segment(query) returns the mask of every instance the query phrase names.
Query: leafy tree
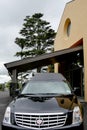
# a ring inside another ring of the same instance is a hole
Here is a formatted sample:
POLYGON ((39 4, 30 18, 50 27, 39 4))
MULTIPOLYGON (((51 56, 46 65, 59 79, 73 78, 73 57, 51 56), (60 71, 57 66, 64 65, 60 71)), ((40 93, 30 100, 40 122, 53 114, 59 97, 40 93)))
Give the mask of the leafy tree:
POLYGON ((26 16, 26 18, 24 20, 23 28, 21 29, 19 33, 21 36, 22 37, 18 37, 15 39, 15 43, 21 48, 21 51, 17 52, 16 55, 17 56, 22 57, 20 58, 30 57, 34 57, 40 55, 44 53, 48 53, 53 51, 53 44, 56 32, 55 34, 55 31, 52 29, 51 28, 50 23, 42 19, 43 15, 44 14, 39 13, 35 13, 35 14, 30 17, 31 16, 26 16))

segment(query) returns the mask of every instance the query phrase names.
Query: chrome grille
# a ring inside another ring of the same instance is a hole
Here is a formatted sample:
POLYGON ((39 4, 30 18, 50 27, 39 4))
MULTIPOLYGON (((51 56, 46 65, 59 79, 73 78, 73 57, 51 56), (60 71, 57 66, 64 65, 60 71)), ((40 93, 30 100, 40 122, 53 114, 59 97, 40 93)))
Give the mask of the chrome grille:
POLYGON ((51 128, 60 127, 64 126, 65 123, 67 118, 67 115, 62 113, 15 113, 15 121, 17 125, 25 128, 38 129, 47 129, 51 128))

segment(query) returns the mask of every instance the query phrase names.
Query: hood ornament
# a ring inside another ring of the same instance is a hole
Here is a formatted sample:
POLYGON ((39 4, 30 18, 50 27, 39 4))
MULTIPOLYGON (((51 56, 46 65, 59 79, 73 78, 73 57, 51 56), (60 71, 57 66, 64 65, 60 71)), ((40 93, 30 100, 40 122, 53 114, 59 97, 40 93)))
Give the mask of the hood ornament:
POLYGON ((39 119, 41 118, 37 119, 36 120, 36 124, 39 126, 43 124, 43 119, 39 119))

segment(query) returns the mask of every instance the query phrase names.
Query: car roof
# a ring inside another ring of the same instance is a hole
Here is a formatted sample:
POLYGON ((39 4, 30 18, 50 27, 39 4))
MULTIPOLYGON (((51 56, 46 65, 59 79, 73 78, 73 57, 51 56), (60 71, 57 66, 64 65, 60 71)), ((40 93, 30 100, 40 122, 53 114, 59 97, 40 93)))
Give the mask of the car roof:
POLYGON ((31 81, 63 81, 67 79, 60 73, 38 73, 34 75, 31 79, 31 81))

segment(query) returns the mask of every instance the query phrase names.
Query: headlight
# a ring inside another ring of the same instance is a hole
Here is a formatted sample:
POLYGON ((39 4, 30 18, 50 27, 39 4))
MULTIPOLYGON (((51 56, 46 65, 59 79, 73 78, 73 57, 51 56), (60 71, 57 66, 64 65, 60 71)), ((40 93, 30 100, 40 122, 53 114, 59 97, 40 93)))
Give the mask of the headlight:
POLYGON ((11 109, 10 107, 6 107, 8 108, 6 109, 4 117, 3 122, 4 123, 10 124, 10 121, 11 109))
POLYGON ((73 124, 82 122, 82 117, 81 112, 79 106, 75 106, 77 107, 74 107, 73 114, 73 124))

